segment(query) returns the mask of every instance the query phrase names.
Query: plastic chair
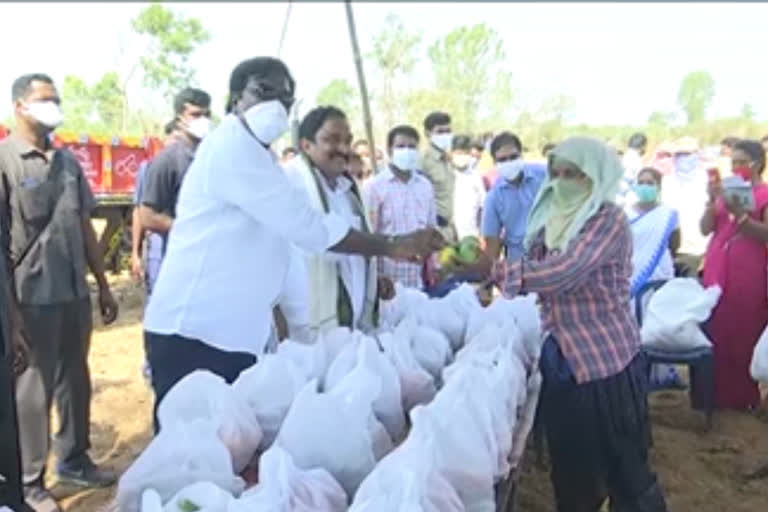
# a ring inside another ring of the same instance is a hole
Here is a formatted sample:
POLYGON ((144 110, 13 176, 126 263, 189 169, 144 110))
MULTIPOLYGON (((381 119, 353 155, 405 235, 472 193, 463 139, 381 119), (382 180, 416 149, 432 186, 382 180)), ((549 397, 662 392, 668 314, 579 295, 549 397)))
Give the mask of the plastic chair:
MULTIPOLYGON (((714 406, 714 360, 712 347, 697 348, 692 350, 671 352, 643 346, 642 350, 648 364, 648 374, 650 379, 652 365, 657 363, 666 364, 686 365, 689 370, 690 383, 689 392, 691 407, 695 410, 704 411, 706 419, 706 430, 711 429, 714 406)), ((661 288, 668 281, 650 281, 639 290, 635 297, 635 315, 639 326, 642 326, 645 301, 648 296, 661 288)), ((707 324, 700 326, 707 335, 707 324)))

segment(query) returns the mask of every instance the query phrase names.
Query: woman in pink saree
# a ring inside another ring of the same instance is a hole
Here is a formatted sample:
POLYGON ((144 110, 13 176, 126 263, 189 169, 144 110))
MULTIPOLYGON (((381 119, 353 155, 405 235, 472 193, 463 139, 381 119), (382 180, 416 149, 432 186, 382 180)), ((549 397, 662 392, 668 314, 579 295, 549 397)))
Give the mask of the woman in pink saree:
POLYGON ((766 152, 758 141, 742 140, 734 146, 732 157, 732 172, 752 185, 756 208, 749 210, 732 197, 726 197, 715 182, 710 184, 709 194, 710 200, 701 221, 701 230, 704 235, 713 234, 705 258, 703 281, 704 286, 719 285, 724 292, 710 320, 709 333, 714 346, 715 368, 715 406, 722 409, 755 409, 760 403, 759 385, 750 378, 749 367, 754 348, 768 321, 768 188, 760 177, 766 165, 766 152))

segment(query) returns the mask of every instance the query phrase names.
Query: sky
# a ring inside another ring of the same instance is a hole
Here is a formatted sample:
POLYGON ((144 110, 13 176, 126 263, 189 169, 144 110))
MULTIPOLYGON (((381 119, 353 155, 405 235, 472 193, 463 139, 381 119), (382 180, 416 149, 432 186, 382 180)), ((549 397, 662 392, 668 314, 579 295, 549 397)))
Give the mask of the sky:
MULTIPOLYGON (((399 15, 408 29, 422 32, 421 59, 427 66, 426 48, 430 43, 456 27, 486 22, 502 36, 519 103, 535 107, 548 95, 562 93, 574 98, 576 104, 569 121, 593 124, 643 124, 655 110, 674 111, 679 84, 687 72, 703 69, 711 72, 717 85, 711 116, 737 115, 745 102, 752 105, 760 120, 768 120, 768 74, 765 57, 768 4, 743 3, 518 3, 443 2, 353 3, 358 35, 363 52, 370 47, 370 41, 390 11, 399 15)), ((86 3, 0 3, 0 33, 5 41, 0 74, 0 90, 8 90, 8 101, 0 101, 0 119, 11 115, 10 88, 15 77, 28 72, 46 72, 59 82, 68 74, 76 74, 92 84, 107 70, 128 71, 139 56, 142 48, 130 31, 130 21, 146 3, 86 3), (19 51, 8 51, 16 45, 19 51)), ((288 2, 240 3, 199 3, 167 3, 174 11, 199 18, 212 37, 192 58, 200 86, 212 93, 215 108, 222 110, 230 71, 240 60, 257 55, 276 55, 288 2)), ((343 3, 293 2, 281 56, 297 79, 297 96, 312 104, 317 91, 332 79, 343 78, 357 85, 343 3)))

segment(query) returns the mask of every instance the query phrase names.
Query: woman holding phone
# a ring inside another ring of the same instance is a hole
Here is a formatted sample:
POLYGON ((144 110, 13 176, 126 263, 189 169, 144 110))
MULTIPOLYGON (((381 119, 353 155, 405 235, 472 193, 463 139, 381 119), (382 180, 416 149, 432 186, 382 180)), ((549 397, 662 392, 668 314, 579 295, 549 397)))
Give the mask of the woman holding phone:
POLYGON ((766 164, 766 153, 759 141, 743 140, 734 144, 732 156, 732 173, 752 185, 755 208, 748 212, 739 200, 723 190, 718 181, 710 179, 708 203, 700 224, 702 235, 712 235, 705 257, 703 280, 705 286, 719 285, 723 292, 709 322, 709 334, 714 347, 715 407, 726 409, 754 409, 760 404, 760 395, 757 383, 750 378, 749 368, 754 348, 768 321, 768 249, 768 186, 760 178, 766 164))

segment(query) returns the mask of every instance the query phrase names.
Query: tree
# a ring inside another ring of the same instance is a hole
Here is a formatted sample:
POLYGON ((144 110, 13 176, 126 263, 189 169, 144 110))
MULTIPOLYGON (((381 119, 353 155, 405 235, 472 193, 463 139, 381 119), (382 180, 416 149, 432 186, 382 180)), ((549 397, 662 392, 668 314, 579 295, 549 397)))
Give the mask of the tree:
POLYGON ((149 37, 149 47, 147 55, 141 57, 140 62, 144 72, 145 85, 161 90, 166 98, 170 98, 182 88, 194 83, 195 73, 189 62, 190 57, 199 45, 208 41, 210 36, 197 18, 185 18, 158 4, 153 4, 142 11, 132 22, 134 32, 149 37))
POLYGON ((710 106, 715 94, 715 82, 711 75, 705 71, 694 71, 685 76, 680 86, 678 97, 678 103, 685 113, 689 124, 699 122, 705 119, 707 110, 710 106))
POLYGON ((390 13, 385 19, 383 29, 373 37, 373 48, 367 56, 374 66, 375 72, 378 76, 376 82, 380 84, 380 88, 375 90, 373 95, 376 106, 382 116, 383 125, 390 129, 404 113, 403 98, 404 87, 397 87, 402 78, 412 71, 417 61, 416 51, 421 39, 421 34, 408 32, 399 17, 390 13))
POLYGON ((750 121, 754 120, 756 116, 756 112, 750 103, 746 103, 742 106, 740 116, 744 119, 750 121))
POLYGON ((504 73, 505 78, 499 78, 499 73, 503 73, 503 65, 505 57, 501 38, 496 31, 484 24, 480 24, 469 27, 461 27, 451 32, 430 46, 428 53, 433 68, 435 87, 445 95, 446 103, 432 107, 451 112, 455 131, 471 131, 479 128, 479 121, 490 116, 492 108, 490 99, 496 96, 503 96, 495 99, 496 107, 511 106, 511 84, 509 74, 504 73), (507 92, 499 95, 494 91, 503 91, 506 87, 507 92))

